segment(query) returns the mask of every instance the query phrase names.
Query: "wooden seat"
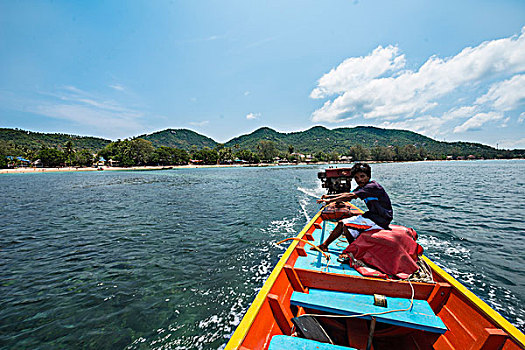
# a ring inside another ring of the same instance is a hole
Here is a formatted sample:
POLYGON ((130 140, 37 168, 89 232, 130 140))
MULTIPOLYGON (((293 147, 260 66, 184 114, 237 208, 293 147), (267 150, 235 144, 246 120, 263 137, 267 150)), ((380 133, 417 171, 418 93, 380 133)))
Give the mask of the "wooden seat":
MULTIPOLYGON (((399 311, 383 314, 380 313, 391 310, 406 309, 410 306, 410 299, 387 297, 387 307, 374 306, 374 295, 357 294, 316 289, 310 289, 309 294, 297 292, 293 293, 290 300, 290 304, 312 309, 343 315, 356 315, 374 313, 378 315, 373 315, 379 322, 441 334, 445 333, 447 329, 445 325, 439 317, 435 315, 430 306, 426 300, 414 300, 412 309, 408 311, 399 311)), ((358 318, 371 319, 371 316, 358 316, 358 318)))
POLYGON ((277 335, 272 338, 268 350, 289 350, 293 349, 310 350, 355 350, 357 349, 341 346, 318 342, 317 341, 283 335, 277 335))

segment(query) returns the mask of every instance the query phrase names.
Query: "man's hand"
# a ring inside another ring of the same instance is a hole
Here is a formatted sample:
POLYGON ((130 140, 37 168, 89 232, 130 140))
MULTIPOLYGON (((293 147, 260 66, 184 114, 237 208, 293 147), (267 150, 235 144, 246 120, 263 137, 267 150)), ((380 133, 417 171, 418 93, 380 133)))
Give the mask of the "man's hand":
POLYGON ((320 199, 317 200, 317 203, 327 202, 327 200, 332 196, 326 195, 322 195, 320 199))

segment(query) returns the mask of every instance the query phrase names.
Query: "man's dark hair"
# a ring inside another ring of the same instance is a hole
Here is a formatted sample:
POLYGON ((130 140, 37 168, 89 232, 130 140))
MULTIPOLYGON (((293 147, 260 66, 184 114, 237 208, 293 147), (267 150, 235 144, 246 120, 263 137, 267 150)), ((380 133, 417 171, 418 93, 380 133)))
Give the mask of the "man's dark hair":
POLYGON ((356 173, 361 172, 365 173, 368 177, 371 177, 371 167, 366 163, 355 163, 351 169, 351 173, 354 177, 356 173))

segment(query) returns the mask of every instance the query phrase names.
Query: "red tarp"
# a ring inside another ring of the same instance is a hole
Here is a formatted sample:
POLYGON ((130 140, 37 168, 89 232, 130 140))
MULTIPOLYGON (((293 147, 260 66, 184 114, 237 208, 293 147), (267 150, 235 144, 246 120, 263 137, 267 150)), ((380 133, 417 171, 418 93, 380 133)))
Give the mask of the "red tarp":
POLYGON ((402 279, 406 279, 419 268, 416 264, 418 255, 422 255, 423 249, 416 241, 417 233, 411 228, 407 228, 403 226, 394 225, 390 225, 391 230, 373 230, 361 233, 356 240, 349 245, 343 253, 347 254, 352 253, 355 259, 360 260, 366 264, 376 268, 389 275, 394 275, 402 279))

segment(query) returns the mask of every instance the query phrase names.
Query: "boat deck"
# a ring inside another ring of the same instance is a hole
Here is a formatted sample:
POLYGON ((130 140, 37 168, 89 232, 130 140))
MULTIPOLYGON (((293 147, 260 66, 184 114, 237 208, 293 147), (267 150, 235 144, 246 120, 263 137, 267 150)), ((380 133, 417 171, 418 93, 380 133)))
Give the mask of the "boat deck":
MULTIPOLYGON (((294 266, 295 268, 300 269, 317 271, 356 276, 362 276, 355 269, 346 264, 342 264, 337 261, 338 257, 348 245, 345 240, 345 242, 338 240, 330 245, 328 253, 330 256, 330 260, 328 264, 326 259, 319 251, 311 249, 307 247, 305 249, 307 256, 299 256, 294 266)), ((335 222, 324 221, 325 228, 315 229, 312 233, 314 240, 310 243, 317 245, 321 244, 328 236, 335 226, 335 222)))

